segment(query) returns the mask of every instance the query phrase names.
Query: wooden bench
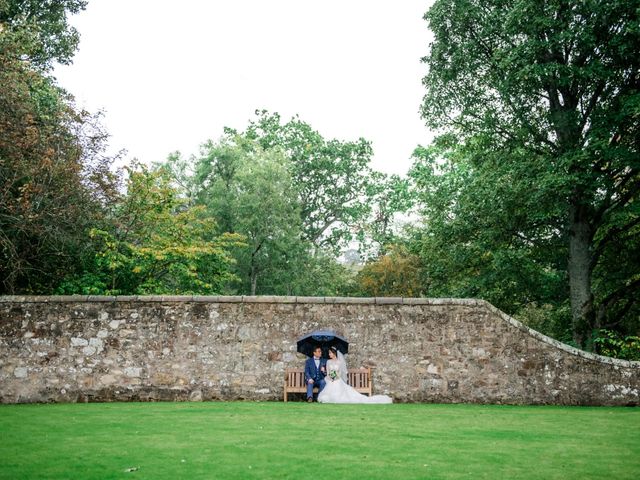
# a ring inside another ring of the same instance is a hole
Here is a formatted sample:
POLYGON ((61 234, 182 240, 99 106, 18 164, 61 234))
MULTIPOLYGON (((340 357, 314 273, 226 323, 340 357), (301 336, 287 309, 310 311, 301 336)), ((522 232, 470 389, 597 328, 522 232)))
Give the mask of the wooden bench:
MULTIPOLYGON (((361 368, 359 369, 349 369, 347 374, 348 384, 360 393, 372 396, 371 368, 361 368)), ((284 402, 288 402, 288 393, 306 393, 306 386, 304 378, 304 369, 286 369, 285 373, 284 390, 284 402)), ((318 388, 314 387, 314 393, 317 393, 318 388)))

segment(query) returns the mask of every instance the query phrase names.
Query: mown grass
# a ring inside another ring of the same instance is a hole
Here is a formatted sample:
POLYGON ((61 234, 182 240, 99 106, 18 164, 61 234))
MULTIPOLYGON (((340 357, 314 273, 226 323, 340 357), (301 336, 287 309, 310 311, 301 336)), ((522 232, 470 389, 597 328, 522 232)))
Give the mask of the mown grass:
POLYGON ((383 405, 331 405, 291 403, 222 402, 218 403, 146 403, 15 405, 0 405, 0 479, 266 479, 270 478, 341 479, 633 479, 640 478, 640 408, 604 408, 405 404, 383 405))

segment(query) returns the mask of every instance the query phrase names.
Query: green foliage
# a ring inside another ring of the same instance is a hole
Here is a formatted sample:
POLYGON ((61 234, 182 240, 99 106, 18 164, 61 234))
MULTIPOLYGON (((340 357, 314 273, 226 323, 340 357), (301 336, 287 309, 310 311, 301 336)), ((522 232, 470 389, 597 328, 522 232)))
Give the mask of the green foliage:
POLYGON ((358 295, 373 297, 395 296, 402 297, 417 297, 424 296, 425 283, 422 277, 421 261, 419 257, 408 252, 404 247, 397 245, 387 246, 387 252, 373 261, 366 263, 358 273, 356 277, 358 295))
POLYGON ((7 41, 18 45, 19 49, 15 51, 16 57, 28 59, 31 65, 47 70, 52 67, 53 61, 68 65, 77 48, 79 37, 77 30, 69 25, 67 15, 77 13, 85 9, 88 2, 84 0, 0 0, 0 46, 5 46, 7 41))
POLYGON ((417 149, 414 155, 414 165, 409 173, 420 206, 424 226, 413 229, 411 247, 421 258, 429 288, 429 296, 477 297, 484 298, 509 313, 514 314, 531 302, 556 304, 566 295, 563 258, 564 246, 553 234, 553 229, 540 221, 537 212, 542 216, 546 207, 530 184, 519 185, 514 179, 518 173, 508 169, 501 169, 499 163, 490 161, 476 166, 467 161, 465 149, 449 146, 443 142, 436 146, 417 149))
POLYGON ((233 260, 229 251, 233 247, 243 247, 241 235, 226 234, 214 236, 215 223, 202 206, 187 207, 170 183, 168 175, 162 170, 151 171, 140 165, 128 168, 127 192, 115 205, 112 218, 112 227, 107 230, 92 229, 89 235, 95 249, 95 254, 89 270, 78 276, 69 277, 59 288, 59 293, 128 294, 180 294, 193 293, 210 294, 221 293, 225 284, 235 278, 231 272, 233 260))
POLYGON ((373 153, 370 143, 362 138, 355 141, 326 140, 308 124, 296 117, 282 124, 279 114, 263 111, 256 112, 257 118, 250 122, 244 136, 259 143, 264 150, 280 149, 290 161, 288 165, 292 181, 297 191, 304 239, 321 248, 330 250, 335 254, 351 240, 361 240, 367 229, 367 223, 381 222, 385 233, 392 215, 401 203, 397 198, 400 180, 395 178, 385 185, 386 177, 378 172, 373 172, 369 165, 373 153), (371 218, 377 196, 386 200, 375 218, 371 218))
POLYGON ((304 242, 297 242, 297 250, 290 250, 283 252, 278 261, 274 261, 264 273, 258 292, 265 294, 309 296, 349 296, 353 294, 354 286, 354 272, 340 263, 330 254, 320 251, 312 251, 310 246, 304 242))
POLYGON ((184 158, 179 151, 170 153, 164 162, 153 162, 153 168, 157 170, 164 170, 166 174, 171 180, 172 186, 176 189, 176 194, 186 200, 186 205, 191 206, 197 204, 198 188, 195 173, 196 163, 193 158, 184 158))
POLYGON ((220 231, 238 233, 246 237, 248 248, 235 251, 241 291, 253 294, 261 291, 258 287, 262 279, 277 271, 284 277, 293 274, 288 258, 294 257, 300 249, 300 219, 296 192, 292 184, 285 157, 277 150, 263 151, 258 145, 244 142, 240 137, 217 144, 210 142, 204 145, 196 168, 200 202, 206 205, 211 216, 218 219, 220 231))
POLYGON ((237 262, 234 268, 238 281, 229 283, 226 288, 228 293, 292 295, 337 295, 349 286, 350 278, 349 272, 337 263, 335 258, 319 249, 304 236, 300 213, 299 193, 291 175, 291 162, 279 148, 264 149, 254 141, 238 135, 224 138, 218 143, 209 141, 202 146, 200 156, 196 164, 193 182, 196 192, 196 202, 207 207, 208 214, 217 219, 217 232, 233 232, 241 234, 246 238, 248 248, 233 250, 237 262))
MULTIPOLYGON (((376 258, 387 253, 389 249, 405 240, 404 226, 407 221, 406 214, 410 213, 415 205, 415 196, 408 178, 397 175, 387 175, 373 171, 370 175, 370 180, 367 191, 367 195, 371 210, 366 218, 362 219, 359 224, 356 237, 358 241, 360 253, 364 258, 376 258)), ((421 288, 416 286, 413 291, 417 291, 421 288)))
POLYGON ((2 90, 0 97, 0 293, 50 293, 64 275, 79 271, 82 257, 87 254, 86 233, 91 227, 100 226, 105 204, 114 194, 115 180, 109 169, 111 159, 103 155, 105 137, 96 117, 75 109, 70 99, 48 78, 31 68, 29 64, 17 58, 18 47, 0 32, 0 83, 2 90))
POLYGON ((552 304, 548 303, 544 304, 531 303, 523 306, 515 313, 515 317, 524 324, 535 330, 569 345, 576 346, 573 341, 571 325, 571 316, 570 307, 567 300, 564 304, 552 304))
POLYGON ((597 353, 607 356, 629 360, 640 361, 640 337, 631 335, 623 336, 614 331, 603 329, 598 331, 594 341, 597 353))
MULTIPOLYGON (((236 270, 242 282, 229 288, 246 293, 297 295, 335 295, 353 289, 353 273, 337 263, 335 256, 348 241, 359 240, 361 245, 381 243, 392 238, 392 217, 407 201, 408 183, 397 177, 388 178, 369 169, 368 164, 371 153, 368 143, 361 139, 357 142, 326 141, 307 124, 296 118, 283 125, 278 114, 262 111, 242 135, 228 128, 221 141, 204 143, 196 163, 194 180, 181 180, 177 183, 194 185, 196 203, 206 205, 211 215, 217 219, 219 232, 239 232, 246 236, 249 248, 234 254, 238 260, 236 270)), ((170 159, 171 169, 185 171, 182 167, 175 168, 179 158, 170 159)))

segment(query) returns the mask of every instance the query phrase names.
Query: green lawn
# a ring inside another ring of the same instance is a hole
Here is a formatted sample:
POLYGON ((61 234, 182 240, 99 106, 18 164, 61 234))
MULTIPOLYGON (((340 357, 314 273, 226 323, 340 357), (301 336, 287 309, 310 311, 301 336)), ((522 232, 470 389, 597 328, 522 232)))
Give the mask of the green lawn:
POLYGON ((0 478, 13 479, 228 479, 275 478, 339 480, 356 478, 369 479, 413 478, 426 479, 640 479, 640 409, 560 407, 402 404, 386 405, 331 405, 292 403, 214 403, 146 403, 15 405, 0 405, 0 478))

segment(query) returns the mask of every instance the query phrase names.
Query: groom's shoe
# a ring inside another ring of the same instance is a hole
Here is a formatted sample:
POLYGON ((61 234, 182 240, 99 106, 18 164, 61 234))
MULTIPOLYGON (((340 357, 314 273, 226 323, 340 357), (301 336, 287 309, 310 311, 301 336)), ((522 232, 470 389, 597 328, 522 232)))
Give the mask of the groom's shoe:
POLYGON ((313 397, 308 397, 307 400, 308 403, 312 403, 313 401, 313 397))

